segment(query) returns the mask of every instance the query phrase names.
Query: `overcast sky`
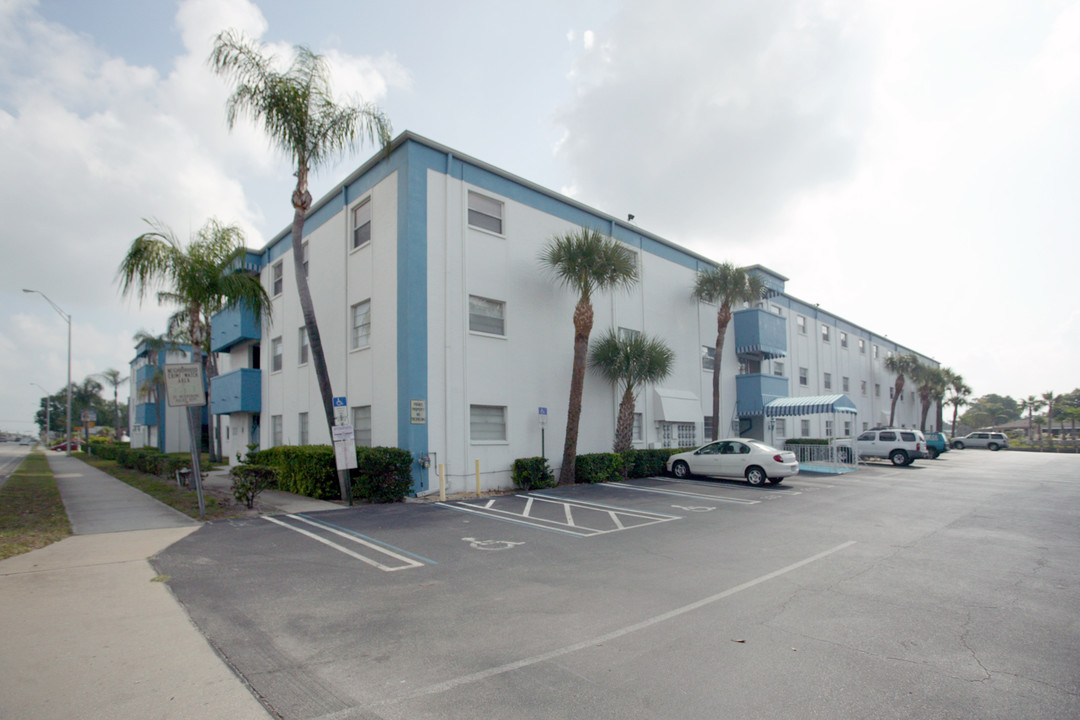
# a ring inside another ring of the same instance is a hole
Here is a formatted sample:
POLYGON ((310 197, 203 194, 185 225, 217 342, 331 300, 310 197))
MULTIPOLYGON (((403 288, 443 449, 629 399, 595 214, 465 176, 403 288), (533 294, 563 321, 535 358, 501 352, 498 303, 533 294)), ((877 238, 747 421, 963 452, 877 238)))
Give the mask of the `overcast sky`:
MULTIPOLYGON (((163 332, 168 310, 119 298, 114 273, 129 243, 156 217, 185 239, 211 217, 241 225, 256 248, 291 222, 291 169, 252 127, 228 132, 223 111, 228 88, 205 66, 212 36, 234 27, 282 50, 301 43, 331 58, 337 91, 380 104, 399 132, 408 129, 619 217, 632 212, 639 226, 719 261, 765 265, 789 277, 789 293, 936 359, 964 375, 977 396, 993 392, 1018 397, 1080 387, 1080 309, 1074 299, 1080 256, 1080 5, 1053 0, 783 0, 752 2, 741 0, 550 0, 541 4, 465 0, 449 3, 286 2, 281 0, 0 0, 0 203, 0 429, 30 432, 41 393, 31 382, 59 392, 66 380, 66 324, 40 296, 21 293, 23 287, 42 291, 73 318, 73 380, 114 367, 126 372, 136 331, 163 332)), ((313 178, 317 199, 372 153, 368 147, 313 178)))

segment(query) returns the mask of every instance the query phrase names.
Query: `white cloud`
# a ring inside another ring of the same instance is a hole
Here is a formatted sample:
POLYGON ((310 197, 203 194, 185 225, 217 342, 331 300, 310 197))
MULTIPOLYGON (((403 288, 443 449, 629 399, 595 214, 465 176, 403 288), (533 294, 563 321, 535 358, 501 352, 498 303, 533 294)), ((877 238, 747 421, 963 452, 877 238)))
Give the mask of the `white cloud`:
POLYGON ((590 30, 586 30, 583 35, 583 46, 585 50, 590 50, 593 48, 595 40, 595 36, 594 32, 590 30))

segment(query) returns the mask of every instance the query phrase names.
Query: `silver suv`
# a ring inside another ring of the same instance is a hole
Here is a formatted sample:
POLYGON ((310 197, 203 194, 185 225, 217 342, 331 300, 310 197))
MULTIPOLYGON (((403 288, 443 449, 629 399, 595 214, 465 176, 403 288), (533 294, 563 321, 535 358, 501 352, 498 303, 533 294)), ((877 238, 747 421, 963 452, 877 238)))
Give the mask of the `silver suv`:
POLYGON ((856 440, 856 448, 861 458, 881 458, 890 460, 896 466, 908 465, 916 459, 927 457, 927 447, 925 438, 922 432, 914 429, 881 428, 861 433, 856 440))
POLYGON ((1009 447, 1008 438, 1004 433, 996 432, 974 432, 962 437, 952 439, 952 447, 957 449, 970 448, 983 448, 995 451, 1000 449, 1009 447))

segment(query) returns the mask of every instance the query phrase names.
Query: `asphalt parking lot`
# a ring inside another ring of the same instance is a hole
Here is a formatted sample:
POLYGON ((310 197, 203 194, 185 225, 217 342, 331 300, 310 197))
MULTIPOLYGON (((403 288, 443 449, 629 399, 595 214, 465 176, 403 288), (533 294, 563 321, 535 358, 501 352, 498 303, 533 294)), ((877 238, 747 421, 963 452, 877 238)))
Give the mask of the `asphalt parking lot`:
POLYGON ((154 560, 193 619, 270 710, 285 718, 604 718, 828 717, 1073 718, 1080 716, 1080 529, 1080 458, 967 450, 901 469, 877 464, 844 476, 798 476, 778 486, 754 487, 735 482, 659 478, 436 503, 373 506, 209 524, 154 560))

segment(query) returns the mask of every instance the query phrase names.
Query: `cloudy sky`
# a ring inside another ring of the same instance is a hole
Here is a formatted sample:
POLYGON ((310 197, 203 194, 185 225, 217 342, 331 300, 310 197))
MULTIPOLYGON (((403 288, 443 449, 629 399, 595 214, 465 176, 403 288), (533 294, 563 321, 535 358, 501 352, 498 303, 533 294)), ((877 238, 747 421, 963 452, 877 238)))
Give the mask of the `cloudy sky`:
MULTIPOLYGON (((738 0, 550 0, 541 4, 464 0, 451 3, 286 2, 282 0, 0 0, 0 203, 0 429, 29 432, 41 393, 31 382, 59 392, 66 379, 66 324, 42 298, 20 290, 39 289, 73 318, 73 379, 128 365, 135 331, 161 332, 169 310, 120 298, 114 272, 128 245, 156 217, 185 239, 210 217, 240 224, 254 248, 290 223, 291 170, 253 128, 226 129, 223 107, 228 89, 205 66, 212 36, 235 27, 282 50, 301 43, 331 58, 337 91, 382 105, 398 132, 408 129, 617 216, 633 213, 639 226, 717 260, 766 265, 791 278, 788 292, 932 357, 962 373, 977 395, 1064 392, 1080 386, 1080 308, 1072 291, 1080 261, 1080 3, 1054 0, 772 0, 752 3, 738 0)), ((315 177, 313 193, 318 198, 371 153, 368 147, 315 177)))

